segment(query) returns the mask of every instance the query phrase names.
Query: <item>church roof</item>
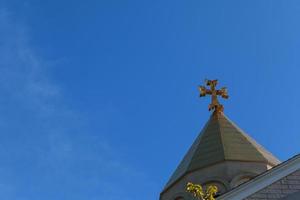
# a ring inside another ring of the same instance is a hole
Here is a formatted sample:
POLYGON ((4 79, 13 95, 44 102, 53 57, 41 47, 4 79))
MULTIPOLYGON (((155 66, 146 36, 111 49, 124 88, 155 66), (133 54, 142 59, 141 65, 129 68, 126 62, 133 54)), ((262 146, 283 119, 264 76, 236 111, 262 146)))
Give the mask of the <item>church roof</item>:
POLYGON ((176 181, 186 174, 192 171, 213 165, 213 164, 225 161, 235 161, 262 162, 274 166, 280 163, 280 161, 251 138, 221 112, 214 112, 197 138, 175 171, 166 185, 165 190, 169 188, 176 181))
MULTIPOLYGON (((271 185, 285 177, 296 172, 300 170, 300 154, 297 155, 278 165, 269 170, 268 170, 261 174, 231 190, 227 192, 216 199, 229 200, 237 200, 244 199, 257 192, 271 185)), ((283 182, 285 187, 288 187, 289 192, 285 193, 287 196, 284 198, 280 198, 283 200, 287 199, 291 200, 295 199, 299 200, 300 194, 299 189, 297 188, 299 181, 299 175, 293 178, 288 178, 294 187, 292 187, 296 189, 291 189, 287 182, 288 181, 283 182), (289 193, 293 193, 289 195, 289 193)), ((281 191, 280 189, 277 189, 273 195, 281 191)), ((275 191, 270 190, 271 193, 275 191)))

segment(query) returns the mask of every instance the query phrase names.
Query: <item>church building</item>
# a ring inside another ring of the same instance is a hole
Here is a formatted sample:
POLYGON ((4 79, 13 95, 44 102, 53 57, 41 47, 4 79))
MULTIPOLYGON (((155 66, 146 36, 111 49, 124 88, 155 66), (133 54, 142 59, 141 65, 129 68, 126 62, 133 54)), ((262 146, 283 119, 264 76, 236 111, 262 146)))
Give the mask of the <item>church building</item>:
POLYGON ((217 97, 228 98, 226 87, 216 90, 217 80, 209 80, 205 82, 209 89, 203 86, 199 86, 200 96, 211 95, 212 101, 208 108, 212 113, 209 119, 200 133, 164 187, 160 195, 160 200, 195 200, 198 198, 187 192, 186 187, 188 182, 200 184, 204 189, 211 185, 217 186, 218 191, 215 195, 215 199, 220 200, 264 200, 262 199, 300 200, 300 154, 282 163, 273 155, 248 135, 225 115, 223 111, 223 107, 219 102, 217 97))

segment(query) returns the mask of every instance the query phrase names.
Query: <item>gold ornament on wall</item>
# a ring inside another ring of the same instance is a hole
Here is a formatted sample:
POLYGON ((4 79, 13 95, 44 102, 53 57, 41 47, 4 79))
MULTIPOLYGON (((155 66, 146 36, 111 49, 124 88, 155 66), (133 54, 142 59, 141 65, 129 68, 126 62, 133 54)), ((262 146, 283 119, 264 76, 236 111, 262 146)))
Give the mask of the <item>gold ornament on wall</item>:
POLYGON ((192 195, 200 200, 215 200, 214 196, 217 194, 218 190, 217 186, 211 185, 208 186, 205 192, 200 184, 194 184, 190 182, 188 182, 186 187, 186 191, 192 194, 192 195))

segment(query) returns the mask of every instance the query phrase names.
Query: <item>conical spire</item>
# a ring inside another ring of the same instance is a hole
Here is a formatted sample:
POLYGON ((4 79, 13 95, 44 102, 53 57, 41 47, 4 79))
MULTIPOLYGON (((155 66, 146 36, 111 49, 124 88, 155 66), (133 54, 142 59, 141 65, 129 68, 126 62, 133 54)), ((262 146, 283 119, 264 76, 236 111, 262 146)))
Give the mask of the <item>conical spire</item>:
POLYGON ((223 106, 218 102, 217 95, 227 99, 228 96, 226 88, 216 89, 217 80, 207 80, 205 84, 209 87, 208 89, 203 86, 199 87, 200 93, 200 97, 207 95, 211 95, 213 99, 208 109, 213 111, 208 121, 167 183, 161 194, 161 200, 169 200, 172 195, 185 195, 185 192, 179 193, 184 190, 186 183, 192 179, 199 183, 212 183, 219 184, 222 193, 231 189, 245 181, 280 163, 280 161, 260 145, 243 131, 227 117, 223 112, 223 106))
POLYGON ((184 175, 195 170, 201 169, 223 161, 236 161, 259 162, 272 166, 274 166, 280 163, 280 161, 248 135, 230 120, 221 112, 214 112, 197 138, 175 171, 166 185, 167 188, 184 175))

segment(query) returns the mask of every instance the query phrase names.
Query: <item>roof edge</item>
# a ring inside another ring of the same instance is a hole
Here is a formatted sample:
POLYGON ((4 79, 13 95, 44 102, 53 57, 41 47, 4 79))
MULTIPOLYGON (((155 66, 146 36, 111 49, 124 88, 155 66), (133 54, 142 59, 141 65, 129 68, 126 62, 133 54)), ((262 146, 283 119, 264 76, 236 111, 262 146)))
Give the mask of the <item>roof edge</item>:
MULTIPOLYGON (((197 145, 197 141, 200 141, 210 122, 212 120, 213 114, 209 117, 208 121, 205 124, 200 132, 196 137, 197 138, 193 140, 193 144, 189 147, 187 151, 182 158, 179 163, 176 169, 175 169, 165 185, 162 192, 160 193, 164 193, 166 191, 183 177, 187 174, 185 173, 183 173, 174 180, 172 180, 172 179, 181 166, 185 160, 186 156, 191 152, 193 152, 197 149, 193 149, 194 145, 197 145)), ((185 168, 188 169, 190 165, 189 163, 185 168)))
POLYGON ((300 154, 298 154, 293 157, 282 163, 263 173, 248 181, 233 189, 228 192, 217 198, 217 200, 238 200, 243 199, 266 187, 271 184, 292 173, 300 169, 300 154))
POLYGON ((222 112, 223 117, 233 125, 233 127, 237 129, 241 134, 244 137, 255 147, 258 153, 262 156, 266 163, 272 165, 272 167, 273 167, 281 163, 281 161, 268 150, 263 146, 259 143, 246 132, 240 128, 237 124, 230 119, 223 113, 222 112))

